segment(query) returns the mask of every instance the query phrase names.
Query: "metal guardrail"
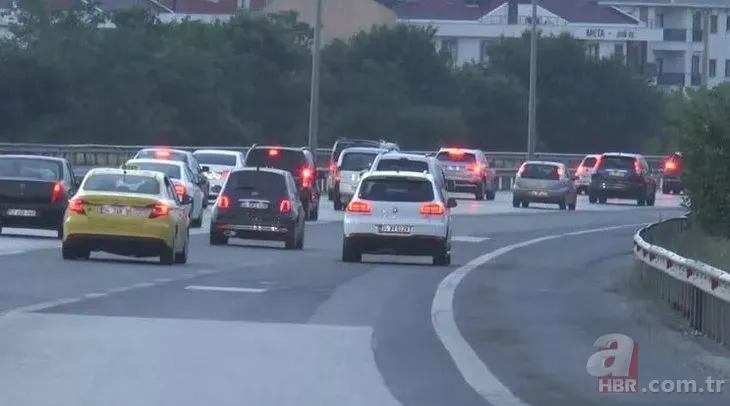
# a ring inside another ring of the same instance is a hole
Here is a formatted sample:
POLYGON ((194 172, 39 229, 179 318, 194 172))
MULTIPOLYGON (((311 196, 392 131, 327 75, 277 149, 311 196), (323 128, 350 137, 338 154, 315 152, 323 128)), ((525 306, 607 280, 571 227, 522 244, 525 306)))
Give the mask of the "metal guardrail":
POLYGON ((650 225, 639 230, 634 237, 634 252, 637 258, 637 269, 639 278, 643 286, 649 288, 656 297, 668 303, 682 314, 689 321, 692 328, 730 348, 730 274, 722 270, 696 260, 683 257, 673 252, 647 241, 649 234, 659 228, 665 233, 679 233, 687 227, 687 217, 672 219, 650 225))

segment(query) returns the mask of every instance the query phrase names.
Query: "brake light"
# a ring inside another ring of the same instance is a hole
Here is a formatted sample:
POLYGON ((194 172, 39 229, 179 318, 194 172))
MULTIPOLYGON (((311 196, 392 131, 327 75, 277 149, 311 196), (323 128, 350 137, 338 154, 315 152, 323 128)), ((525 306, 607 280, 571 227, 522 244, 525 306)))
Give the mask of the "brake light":
POLYGON ((523 164, 518 170, 516 177, 521 177, 525 170, 525 166, 523 164))
POLYGON ((175 191, 177 195, 181 197, 187 194, 187 188, 183 185, 179 183, 175 182, 174 181, 175 187, 175 191))
POLYGON ((421 206, 420 210, 420 214, 426 216, 432 216, 430 215, 439 216, 445 214, 445 209, 443 205, 439 203, 428 203, 421 206))
POLYGON ((67 208, 70 211, 79 214, 85 214, 85 210, 84 206, 85 202, 81 199, 77 198, 74 198, 69 201, 67 208))
POLYGON ((369 203, 363 201, 359 201, 353 200, 348 205, 346 209, 347 212, 354 213, 370 213, 371 211, 371 207, 369 203))
POLYGON ((274 157, 279 155, 279 150, 275 149, 270 149, 268 150, 268 154, 270 157, 274 157))
POLYGON ((634 169, 637 174, 641 173, 641 166, 638 160, 634 160, 634 169))
POLYGON ((482 172, 483 167, 479 164, 470 164, 468 165, 467 166, 467 170, 474 173, 475 174, 480 175, 482 172))
POLYGON ((155 151, 155 156, 158 157, 164 157, 162 158, 170 157, 171 154, 170 151, 162 150, 159 150, 155 151))
POLYGON ((286 213, 291 212, 292 206, 291 201, 287 199, 283 200, 282 200, 279 206, 279 211, 282 213, 286 213))
POLYGON ((301 177, 305 179, 311 179, 313 175, 311 168, 306 167, 301 170, 301 177))
POLYGON ((447 149, 447 154, 451 156, 457 156, 459 157, 464 155, 464 151, 459 149, 449 149, 448 151, 447 149))
POLYGON ((152 205, 152 209, 149 217, 152 218, 156 218, 163 217, 168 215, 170 211, 170 207, 168 205, 160 203, 159 203, 152 205))
POLYGON ((579 166, 576 170, 576 175, 579 176, 583 175, 586 171, 587 173, 587 168, 584 166, 579 166))
POLYGON ((226 209, 230 208, 231 202, 230 203, 230 198, 226 195, 224 194, 220 194, 216 202, 217 207, 222 209, 226 209))
POLYGON ((557 169, 559 177, 562 178, 565 176, 565 172, 563 168, 562 167, 558 167, 557 169))
POLYGON ((331 162, 329 166, 329 172, 331 173, 335 173, 337 168, 336 163, 332 162, 331 162))
POLYGON ((677 163, 672 160, 670 160, 665 163, 665 170, 673 170, 677 169, 677 163))
POLYGON ((55 184, 52 191, 51 202, 54 203, 60 202, 62 199, 64 194, 64 190, 63 186, 60 182, 55 184))

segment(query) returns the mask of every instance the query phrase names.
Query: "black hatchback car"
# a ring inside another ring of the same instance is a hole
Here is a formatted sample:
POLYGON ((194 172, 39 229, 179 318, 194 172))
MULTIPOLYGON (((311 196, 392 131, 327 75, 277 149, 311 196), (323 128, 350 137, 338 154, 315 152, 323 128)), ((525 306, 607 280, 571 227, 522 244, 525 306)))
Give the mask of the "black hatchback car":
POLYGON ((315 161, 311 152, 306 148, 267 146, 254 146, 247 151, 244 166, 249 167, 266 167, 280 169, 290 172, 294 179, 298 190, 300 199, 307 214, 307 220, 317 220, 319 213, 320 190, 317 181, 317 173, 315 161))
POLYGON ((293 178, 288 171, 269 168, 243 168, 231 172, 217 200, 211 215, 210 234, 210 245, 226 245, 231 238, 277 241, 284 241, 286 249, 303 249, 306 214, 293 178))
POLYGON ((639 206, 654 206, 657 187, 655 179, 651 176, 648 164, 643 156, 638 154, 620 153, 604 153, 600 157, 589 186, 589 203, 606 203, 609 198, 636 200, 639 206))

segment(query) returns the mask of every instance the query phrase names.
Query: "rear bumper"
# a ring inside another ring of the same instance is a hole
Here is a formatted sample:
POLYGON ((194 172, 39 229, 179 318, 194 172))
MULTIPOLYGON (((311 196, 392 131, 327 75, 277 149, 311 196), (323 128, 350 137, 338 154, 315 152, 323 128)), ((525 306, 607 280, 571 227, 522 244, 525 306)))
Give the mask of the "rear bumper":
POLYGON ((71 247, 77 247, 94 251, 101 251, 121 255, 141 257, 148 257, 159 256, 164 249, 169 249, 168 243, 164 240, 158 238, 105 235, 99 234, 69 234, 64 237, 63 245, 71 247))
POLYGON ((472 192, 478 187, 482 184, 481 179, 462 179, 446 178, 446 187, 447 191, 452 192, 472 192))
POLYGON ((387 236, 375 234, 352 234, 345 237, 346 241, 354 248, 363 253, 370 254, 381 254, 385 255, 390 254, 420 256, 429 256, 442 251, 448 240, 444 237, 425 235, 395 236, 387 236))
POLYGON ((682 183, 680 179, 676 178, 673 178, 666 177, 662 178, 662 184, 664 187, 677 188, 682 188, 682 183))
POLYGON ((237 224, 218 222, 211 222, 211 232, 220 233, 230 238, 279 241, 285 239, 288 234, 296 228, 296 221, 292 219, 286 219, 281 221, 255 224, 237 224))
POLYGON ((384 220, 377 216, 346 215, 343 222, 343 231, 345 237, 360 235, 370 235, 378 237, 389 238, 393 237, 400 238, 400 235, 384 234, 378 232, 378 227, 383 224, 387 224, 408 225, 412 227, 411 234, 401 237, 408 238, 418 236, 437 239, 445 239, 448 234, 448 223, 444 220, 417 220, 401 223, 384 220))
POLYGON ((55 230, 62 227, 65 210, 65 206, 46 204, 47 205, 35 204, 16 204, 0 203, 0 226, 48 230, 55 230), (36 211, 36 216, 29 217, 25 216, 14 216, 6 214, 10 209, 31 210, 36 211))
POLYGON ((522 201, 541 203, 552 203, 556 204, 565 202, 568 192, 564 190, 558 191, 544 191, 545 195, 540 195, 541 191, 517 189, 513 191, 513 198, 522 201))
POLYGON ((598 181, 591 182, 589 189, 589 194, 607 198, 632 199, 638 199, 644 197, 646 193, 646 185, 635 183, 637 184, 617 184, 598 181))

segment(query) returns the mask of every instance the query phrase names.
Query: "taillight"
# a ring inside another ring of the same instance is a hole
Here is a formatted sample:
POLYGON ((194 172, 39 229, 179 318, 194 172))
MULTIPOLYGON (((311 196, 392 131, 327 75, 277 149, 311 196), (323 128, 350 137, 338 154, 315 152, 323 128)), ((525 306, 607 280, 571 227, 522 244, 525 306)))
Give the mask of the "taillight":
POLYGON ((279 211, 282 213, 286 213, 291 212, 292 206, 291 201, 286 199, 281 201, 279 207, 279 211))
POLYGON ((167 205, 162 203, 158 203, 151 206, 152 209, 149 218, 156 218, 163 217, 168 215, 170 211, 170 207, 167 205))
POLYGON ((673 170, 677 169, 677 165, 676 164, 673 160, 670 160, 665 163, 665 170, 673 170))
POLYGON ((524 172, 525 168, 524 164, 523 166, 521 166, 518 170, 517 175, 516 173, 516 177, 521 177, 524 172))
POLYGON ((77 198, 72 198, 68 203, 67 209, 72 212, 79 214, 85 214, 85 210, 84 206, 85 202, 81 199, 77 198))
POLYGON ((558 175, 561 179, 562 178, 565 176, 565 172, 563 168, 562 167, 558 167, 557 169, 558 175))
POLYGON ((175 186, 175 191, 178 196, 181 197, 187 194, 187 188, 182 184, 177 182, 173 182, 175 186))
POLYGON ((220 194, 216 202, 217 207, 222 209, 226 209, 230 208, 231 202, 229 196, 228 196, 224 194, 220 194))
POLYGON ((587 173, 587 168, 584 166, 579 166, 576 170, 576 176, 582 176, 586 171, 587 173))
POLYGON ((443 205, 439 203, 428 203, 421 206, 420 210, 420 214, 427 216, 433 215, 438 216, 445 214, 445 209, 443 205))
POLYGON ((221 177, 225 179, 226 178, 227 178, 230 172, 231 171, 225 170, 224 170, 220 172, 221 177))
POLYGON ((54 185, 52 192, 51 201, 53 203, 61 202, 64 194, 64 190, 63 186, 60 182, 55 184, 54 185))
POLYGON ((313 175, 313 171, 308 167, 306 167, 301 170, 301 174, 302 178, 307 179, 311 179, 313 175))
POLYGON ((314 172, 311 167, 306 166, 308 167, 303 167, 300 171, 300 175, 302 179, 304 188, 305 187, 309 187, 311 184, 314 173, 314 172))
POLYGON ((634 160, 634 169, 637 174, 640 174, 642 172, 641 167, 641 166, 638 160, 634 160))
POLYGON ((478 164, 471 164, 467 166, 467 170, 475 174, 479 175, 481 174, 483 169, 482 165, 478 164))
POLYGON ((329 171, 332 175, 333 174, 335 173, 337 168, 336 163, 332 162, 331 162, 329 166, 329 171))
POLYGON ((358 201, 354 200, 356 201, 351 201, 347 206, 346 210, 347 212, 356 213, 370 213, 371 211, 371 207, 369 203, 362 201, 358 201))

